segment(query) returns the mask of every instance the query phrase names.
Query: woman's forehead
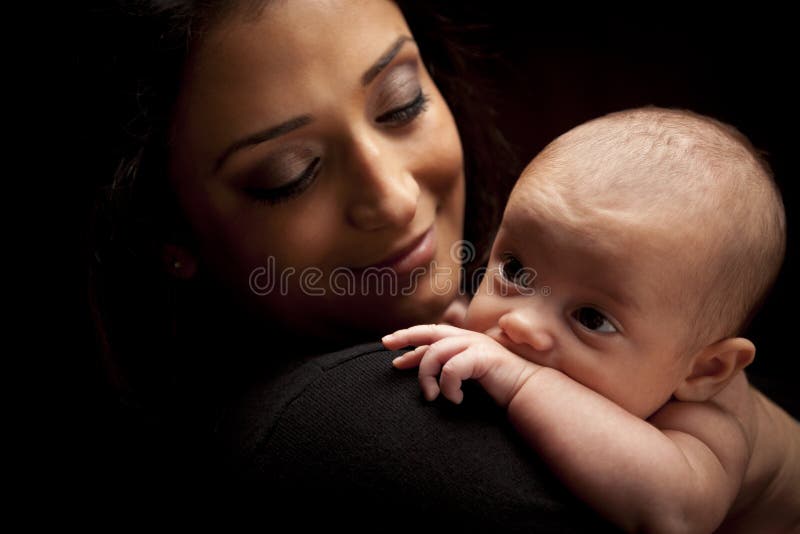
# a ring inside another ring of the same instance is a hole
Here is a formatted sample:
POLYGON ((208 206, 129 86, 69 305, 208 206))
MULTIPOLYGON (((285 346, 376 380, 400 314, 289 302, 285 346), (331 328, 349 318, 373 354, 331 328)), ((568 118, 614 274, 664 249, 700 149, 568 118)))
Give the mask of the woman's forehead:
POLYGON ((383 0, 327 1, 293 0, 289 2, 270 2, 256 15, 247 12, 227 17, 216 26, 212 26, 190 58, 189 69, 196 76, 223 77, 227 79, 252 78, 260 74, 278 84, 285 76, 290 78, 299 70, 328 67, 333 71, 346 67, 362 71, 398 33, 410 33, 399 9, 393 2, 383 0))

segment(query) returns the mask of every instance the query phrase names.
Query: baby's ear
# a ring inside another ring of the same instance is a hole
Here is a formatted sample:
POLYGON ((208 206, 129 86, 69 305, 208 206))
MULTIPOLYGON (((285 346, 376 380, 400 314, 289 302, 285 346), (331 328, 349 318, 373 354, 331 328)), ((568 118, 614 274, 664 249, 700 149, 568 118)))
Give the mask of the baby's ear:
POLYGON ((700 402, 708 400, 724 388, 733 378, 737 373, 751 363, 755 355, 755 348, 752 342, 747 339, 739 337, 735 338, 727 338, 706 347, 693 356, 688 376, 680 383, 673 395, 679 400, 700 402))
POLYGON ((197 262, 193 254, 186 247, 171 243, 164 243, 162 246, 162 259, 164 270, 175 278, 187 280, 193 278, 197 271, 197 262))

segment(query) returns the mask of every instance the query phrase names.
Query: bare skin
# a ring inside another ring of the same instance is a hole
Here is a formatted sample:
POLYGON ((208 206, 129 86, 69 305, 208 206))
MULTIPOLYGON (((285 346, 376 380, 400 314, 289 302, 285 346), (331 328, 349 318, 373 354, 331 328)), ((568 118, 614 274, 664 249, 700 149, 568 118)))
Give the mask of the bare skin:
MULTIPOLYGON (((418 366, 421 390, 429 401, 441 394, 456 404, 463 400, 462 381, 474 378, 503 409, 520 433, 573 492, 627 532, 800 532, 800 424, 749 385, 743 370, 753 359, 756 349, 748 339, 733 336, 692 345, 691 303, 674 296, 677 287, 689 296, 705 294, 690 284, 705 279, 691 273, 697 262, 675 261, 675 241, 700 247, 687 252, 697 257, 710 248, 703 239, 716 239, 710 230, 693 241, 686 238, 698 232, 676 211, 653 221, 669 220, 667 230, 630 215, 613 196, 614 209, 596 209, 591 200, 559 197, 573 192, 545 189, 555 170, 531 165, 520 179, 510 197, 483 282, 467 310, 464 329, 446 325, 421 325, 397 331, 382 339, 389 350, 416 344, 417 348, 396 359, 393 365, 404 370, 418 366), (585 229, 604 229, 598 236, 585 229)), ((568 177, 576 171, 562 160, 558 168, 568 177)), ((603 177, 594 175, 593 181, 602 189, 603 177)))

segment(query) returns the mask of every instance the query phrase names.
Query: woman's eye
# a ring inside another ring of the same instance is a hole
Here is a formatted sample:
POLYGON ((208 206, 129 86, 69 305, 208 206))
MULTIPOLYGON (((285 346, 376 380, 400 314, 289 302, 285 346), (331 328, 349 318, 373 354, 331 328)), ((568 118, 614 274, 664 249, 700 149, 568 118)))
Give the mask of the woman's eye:
POLYGON ((320 166, 321 158, 316 156, 301 174, 285 184, 272 188, 249 187, 245 189, 246 193, 257 201, 269 204, 276 204, 287 200, 298 195, 307 189, 313 182, 316 176, 320 166))
POLYGON ((591 307, 580 307, 571 314, 575 320, 590 331, 605 333, 610 333, 617 332, 616 327, 601 312, 591 307))
POLYGON ((524 288, 528 288, 532 287, 536 272, 531 269, 525 267, 517 258, 510 254, 506 254, 501 261, 499 270, 502 277, 513 284, 524 288))
POLYGON ((384 113, 375 119, 378 124, 388 124, 396 126, 401 126, 410 122, 426 110, 430 98, 420 89, 418 93, 413 100, 399 107, 384 113))

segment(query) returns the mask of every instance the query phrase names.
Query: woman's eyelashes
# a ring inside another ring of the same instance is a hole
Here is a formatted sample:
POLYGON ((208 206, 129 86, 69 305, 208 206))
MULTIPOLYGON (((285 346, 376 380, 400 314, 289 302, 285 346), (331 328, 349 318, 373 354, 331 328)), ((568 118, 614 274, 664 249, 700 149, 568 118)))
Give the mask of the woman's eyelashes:
POLYGON ((429 97, 420 89, 415 97, 409 102, 381 114, 375 120, 376 123, 394 126, 402 126, 409 123, 427 110, 429 97))
POLYGON ((573 311, 571 315, 574 320, 587 330, 594 332, 607 334, 619 332, 617 328, 610 319, 609 319, 601 312, 595 308, 588 306, 583 306, 573 311))
POLYGON ((370 99, 370 107, 375 113, 374 121, 377 125, 392 127, 401 127, 411 122, 426 110, 429 100, 428 96, 422 89, 419 71, 419 60, 401 62, 395 67, 388 70, 386 75, 375 87, 374 92, 370 99))
POLYGON ((250 187, 244 189, 254 200, 270 204, 275 204, 289 199, 300 194, 308 188, 313 182, 318 172, 321 161, 321 157, 315 157, 300 175, 282 185, 272 188, 250 187))

